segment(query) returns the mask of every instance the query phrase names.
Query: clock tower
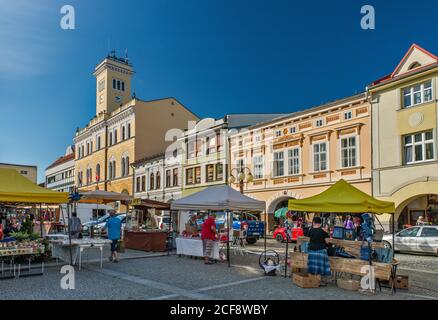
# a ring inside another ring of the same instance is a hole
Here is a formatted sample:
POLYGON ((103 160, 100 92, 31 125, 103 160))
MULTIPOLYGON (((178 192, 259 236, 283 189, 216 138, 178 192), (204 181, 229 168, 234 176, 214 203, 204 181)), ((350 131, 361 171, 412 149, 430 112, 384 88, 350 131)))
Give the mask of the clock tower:
POLYGON ((117 58, 114 51, 112 55, 108 55, 95 69, 93 74, 96 79, 96 115, 103 113, 110 113, 124 104, 131 99, 131 78, 134 72, 132 67, 129 63, 127 58, 117 58))

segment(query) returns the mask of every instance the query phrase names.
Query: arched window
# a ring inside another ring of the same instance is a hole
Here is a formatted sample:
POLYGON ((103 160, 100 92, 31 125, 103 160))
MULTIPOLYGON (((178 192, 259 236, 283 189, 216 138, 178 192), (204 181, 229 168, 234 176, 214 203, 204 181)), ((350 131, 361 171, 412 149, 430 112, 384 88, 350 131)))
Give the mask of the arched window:
POLYGON ((125 126, 122 126, 122 140, 125 140, 126 139, 125 130, 125 126))
POLYGON ((97 164, 96 167, 96 182, 99 182, 100 180, 100 164, 97 164))
POLYGON ((154 180, 155 181, 154 177, 155 177, 153 173, 151 173, 150 176, 150 181, 149 190, 153 190, 155 188, 155 184, 154 180))
POLYGON ((131 136, 131 125, 132 124, 128 123, 127 128, 127 138, 130 138, 131 136))
POLYGON ((156 189, 160 189, 161 187, 161 175, 159 171, 156 174, 156 189))
POLYGON ((109 135, 109 140, 108 143, 110 147, 112 144, 112 132, 110 132, 109 135))
POLYGON ((126 169, 125 162, 125 157, 122 157, 121 162, 121 175, 124 176, 126 175, 125 170, 126 169))
POLYGON ((409 67, 408 70, 410 70, 420 67, 421 65, 420 63, 416 61, 417 62, 413 62, 409 67))
POLYGON ((114 159, 112 162, 112 168, 113 172, 112 173, 112 177, 113 179, 116 178, 116 162, 114 159))

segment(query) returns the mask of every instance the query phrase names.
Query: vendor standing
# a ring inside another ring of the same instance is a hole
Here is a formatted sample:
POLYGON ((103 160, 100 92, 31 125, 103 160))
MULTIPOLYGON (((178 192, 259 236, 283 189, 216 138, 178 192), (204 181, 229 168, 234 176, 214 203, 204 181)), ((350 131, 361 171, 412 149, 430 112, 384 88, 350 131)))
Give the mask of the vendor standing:
POLYGON ((216 224, 215 220, 216 216, 214 213, 209 215, 209 216, 204 222, 202 226, 201 238, 202 238, 203 249, 204 263, 207 264, 212 264, 211 260, 214 243, 216 239, 216 224))
POLYGON ((308 272, 311 274, 325 276, 329 276, 331 275, 329 259, 327 251, 327 247, 328 241, 330 237, 328 233, 321 228, 322 220, 318 217, 313 218, 312 228, 307 231, 307 235, 310 239, 308 251, 308 272))

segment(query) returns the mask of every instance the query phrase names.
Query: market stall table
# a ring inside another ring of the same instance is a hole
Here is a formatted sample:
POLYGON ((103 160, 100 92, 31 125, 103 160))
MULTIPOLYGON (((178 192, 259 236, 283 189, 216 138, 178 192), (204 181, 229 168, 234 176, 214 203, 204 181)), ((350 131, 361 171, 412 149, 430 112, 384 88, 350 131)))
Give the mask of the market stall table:
MULTIPOLYGON (((111 240, 106 239, 86 238, 81 239, 71 239, 71 246, 74 251, 73 258, 73 265, 75 264, 78 257, 79 256, 78 266, 80 271, 82 260, 82 254, 84 250, 95 249, 100 249, 100 266, 102 269, 103 259, 103 248, 107 245, 111 243, 111 240)), ((52 250, 52 256, 63 261, 69 262, 70 258, 70 243, 68 239, 61 240, 51 240, 52 250)))
MULTIPOLYGON (((203 257, 203 244, 201 239, 185 238, 181 237, 176 238, 177 254, 180 255, 199 257, 203 257)), ((215 241, 213 245, 212 253, 213 259, 218 260, 220 259, 219 254, 219 242, 215 241)))

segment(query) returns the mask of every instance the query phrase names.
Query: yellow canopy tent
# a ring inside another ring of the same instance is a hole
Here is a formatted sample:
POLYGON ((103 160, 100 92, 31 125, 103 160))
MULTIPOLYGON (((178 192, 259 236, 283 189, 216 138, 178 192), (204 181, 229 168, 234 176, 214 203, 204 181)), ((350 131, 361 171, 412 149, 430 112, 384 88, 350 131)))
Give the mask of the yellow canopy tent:
POLYGON ((393 202, 381 201, 374 198, 363 192, 341 179, 328 189, 317 195, 303 199, 297 199, 289 200, 288 205, 288 210, 295 211, 333 213, 362 213, 385 214, 391 214, 395 212, 395 206, 393 202))
POLYGON ((57 192, 44 188, 40 187, 29 180, 13 169, 6 169, 0 168, 0 202, 19 203, 37 203, 56 204, 69 202, 68 193, 63 193, 57 192))

